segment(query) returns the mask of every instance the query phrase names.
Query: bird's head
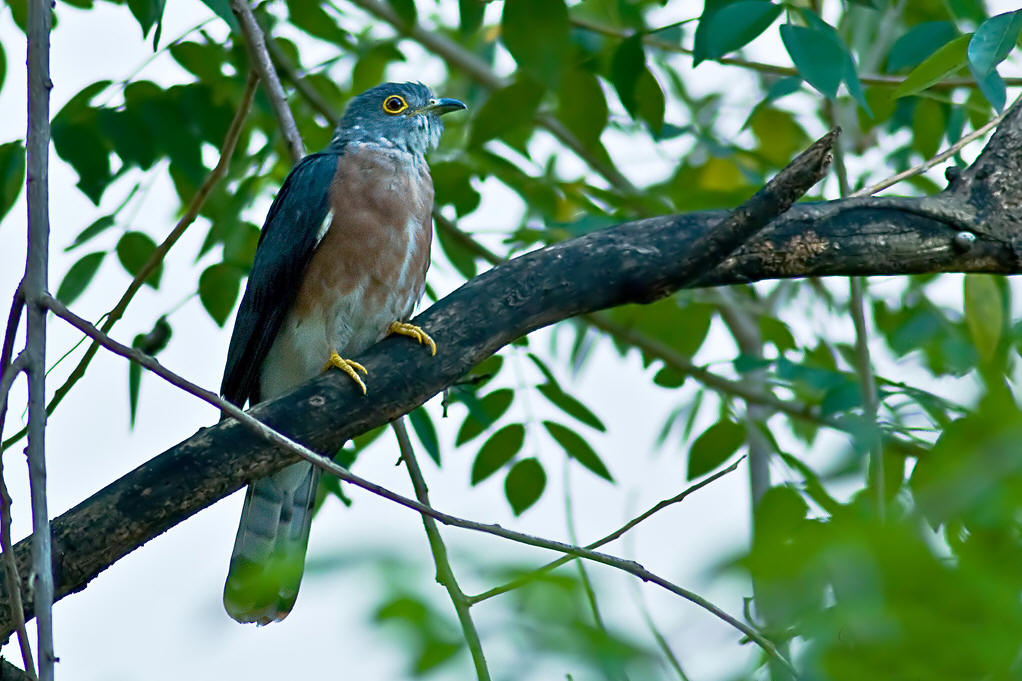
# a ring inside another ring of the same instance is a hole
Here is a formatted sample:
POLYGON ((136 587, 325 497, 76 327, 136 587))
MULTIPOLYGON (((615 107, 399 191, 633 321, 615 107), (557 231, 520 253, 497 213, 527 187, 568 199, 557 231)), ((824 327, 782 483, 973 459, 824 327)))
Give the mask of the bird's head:
POLYGON ((465 109, 466 105, 455 99, 437 97, 422 83, 383 83, 353 98, 348 105, 335 133, 332 145, 345 145, 351 143, 366 143, 397 147, 421 156, 437 146, 443 127, 441 116, 452 111, 465 109))

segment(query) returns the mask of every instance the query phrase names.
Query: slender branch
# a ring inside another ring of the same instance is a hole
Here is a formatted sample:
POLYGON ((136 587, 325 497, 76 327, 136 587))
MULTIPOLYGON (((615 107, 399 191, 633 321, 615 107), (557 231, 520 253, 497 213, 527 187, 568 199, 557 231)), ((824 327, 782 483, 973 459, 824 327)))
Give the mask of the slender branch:
MULTIPOLYGON (((473 661, 477 678, 481 681, 489 681, 490 675, 478 632, 470 613, 471 604, 457 582, 448 555, 446 546, 440 533, 436 521, 430 516, 423 513, 422 518, 436 568, 436 580, 446 589, 454 607, 473 661)), ((416 498, 423 505, 430 506, 427 486, 406 429, 404 418, 400 418, 391 423, 398 441, 402 459, 409 473, 416 498)))
MULTIPOLYGON (((21 581, 15 558, 11 530, 12 519, 11 514, 12 501, 4 477, 3 460, 0 456, 0 548, 2 552, 0 559, 3 563, 5 591, 11 595, 11 608, 13 615, 13 624, 16 632, 20 650, 25 668, 25 674, 34 681, 37 677, 35 670, 36 668, 26 627, 26 621, 20 586, 21 581)), ((4 399, 4 395, 0 394, 0 400, 4 399)))
MULTIPOLYGON (((699 482, 690 486, 675 496, 662 500, 646 511, 602 538, 585 546, 586 549, 593 550, 601 547, 617 539, 658 512, 682 501, 690 495, 735 470, 745 457, 743 456, 727 467, 699 482)), ((466 597, 472 605, 519 588, 527 584, 539 577, 573 560, 576 556, 564 556, 515 579, 476 595, 466 597)))
MULTIPOLYGON (((583 561, 574 561, 584 593, 596 626, 603 634, 609 635, 602 617, 594 588, 585 565, 583 561)), ((579 545, 576 531, 574 517, 573 498, 571 486, 571 457, 564 457, 563 470, 565 517, 568 539, 573 544, 579 545)), ((627 680, 627 676, 622 671, 622 676, 627 680)))
MULTIPOLYGON (((679 660, 650 613, 645 597, 640 584, 633 580, 631 584, 637 606, 657 645, 680 681, 690 681, 679 660)), ((632 552, 629 547, 628 553, 632 552)))
POLYGON ((487 524, 469 520, 438 511, 427 505, 399 494, 354 474, 328 457, 319 454, 263 423, 213 392, 207 390, 168 370, 153 358, 137 350, 115 341, 86 320, 76 315, 60 302, 45 293, 40 302, 56 315, 84 333, 97 340, 107 349, 139 364, 170 383, 218 408, 264 440, 286 450, 293 456, 299 457, 351 484, 448 525, 484 533, 532 546, 592 560, 629 573, 645 581, 653 583, 701 607, 732 626, 762 647, 765 652, 796 675, 789 662, 781 657, 772 643, 753 628, 724 611, 708 600, 651 572, 636 562, 558 541, 546 539, 507 529, 495 524, 487 524))
POLYGON ((28 243, 23 289, 27 310, 27 327, 25 352, 29 382, 28 409, 28 462, 32 516, 33 596, 37 621, 38 676, 41 681, 53 681, 55 660, 52 618, 54 584, 51 537, 46 492, 46 402, 45 383, 46 361, 46 311, 43 300, 47 297, 49 230, 48 162, 50 141, 50 45, 51 3, 47 0, 31 0, 28 4, 28 124, 26 144, 27 165, 28 243))
MULTIPOLYGON (((255 72, 251 72, 240 102, 226 134, 217 165, 211 170, 190 201, 183 215, 171 231, 157 247, 136 274, 116 304, 105 316, 101 329, 105 333, 109 333, 113 327, 123 316, 126 309, 146 280, 164 260, 171 249, 195 220, 216 184, 226 175, 253 100, 258 78, 255 72)), ((83 376, 99 348, 99 344, 93 342, 63 384, 56 390, 47 407, 47 414, 51 414, 74 386, 83 376)), ((26 430, 22 430, 0 444, 1 452, 25 435, 26 430)), ((0 433, 2 433, 2 418, 0 418, 0 433)))
POLYGON ((286 97, 267 49, 265 37, 254 16, 247 0, 230 0, 231 9, 239 21, 250 56, 269 97, 285 140, 292 163, 297 163, 305 154, 304 146, 291 111, 287 104, 286 97))
POLYGON ((274 40, 268 40, 265 45, 275 65, 283 74, 310 106, 328 120, 331 125, 336 125, 340 118, 340 114, 303 78, 284 52, 274 40))
MULTIPOLYGON (((23 280, 18 286, 13 296, 4 335, 2 349, 0 349, 0 438, 1 440, 5 423, 8 395, 15 376, 21 369, 15 371, 12 365, 12 359, 17 332, 24 306, 23 280)), ((0 445, 0 455, 4 449, 0 445)))
POLYGON ((953 156, 970 143, 982 137, 997 127, 1014 107, 1014 104, 1000 114, 996 116, 979 128, 961 138, 944 151, 917 165, 889 177, 875 184, 847 195, 852 198, 869 196, 909 178, 920 174, 953 156))
MULTIPOLYGON (((801 77, 796 68, 754 61, 736 57, 720 57, 712 60, 722 64, 739 66, 755 71, 777 75, 801 77)), ((612 37, 625 39, 634 35, 631 31, 615 28, 578 18, 572 18, 572 24, 578 27, 612 37)), ((643 38, 643 44, 664 51, 693 56, 693 50, 682 45, 653 37, 658 29, 652 29, 643 38)), ((859 74, 859 79, 862 84, 896 87, 904 82, 905 76, 874 74, 859 74)), ((977 89, 978 85, 973 78, 948 78, 931 85, 929 89, 946 90, 962 87, 977 89)), ((1011 86, 1022 85, 1022 78, 1004 78, 1006 85, 1011 86)))

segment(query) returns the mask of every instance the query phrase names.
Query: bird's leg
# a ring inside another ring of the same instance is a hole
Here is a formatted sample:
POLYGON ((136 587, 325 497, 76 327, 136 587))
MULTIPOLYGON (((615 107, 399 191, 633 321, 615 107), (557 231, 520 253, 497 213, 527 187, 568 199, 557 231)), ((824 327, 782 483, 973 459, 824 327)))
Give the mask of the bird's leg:
POLYGON ((366 385, 356 371, 356 369, 364 374, 368 373, 366 368, 358 362, 342 358, 336 351, 332 351, 328 360, 324 367, 324 371, 332 367, 339 369, 348 375, 360 388, 364 396, 367 392, 366 385))
POLYGON ((417 326, 411 324, 398 321, 393 321, 388 328, 388 334, 395 334, 408 336, 414 339, 421 344, 425 344, 431 349, 431 355, 435 356, 437 351, 436 343, 433 340, 424 330, 417 326))

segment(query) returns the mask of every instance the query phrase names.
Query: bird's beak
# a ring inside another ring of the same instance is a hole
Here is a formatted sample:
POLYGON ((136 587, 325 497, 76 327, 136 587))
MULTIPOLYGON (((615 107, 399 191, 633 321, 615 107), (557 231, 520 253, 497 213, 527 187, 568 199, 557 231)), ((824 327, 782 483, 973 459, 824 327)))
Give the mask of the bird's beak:
POLYGON ((463 110, 467 108, 465 104, 459 100, 451 98, 435 98, 430 100, 429 104, 421 110, 421 113, 434 113, 441 115, 454 111, 463 110))

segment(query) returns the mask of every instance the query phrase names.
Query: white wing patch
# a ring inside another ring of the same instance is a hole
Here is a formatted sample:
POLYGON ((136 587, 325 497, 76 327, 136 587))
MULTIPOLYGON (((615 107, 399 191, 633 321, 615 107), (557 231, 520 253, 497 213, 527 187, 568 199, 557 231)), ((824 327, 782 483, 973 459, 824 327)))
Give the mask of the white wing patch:
POLYGON ((315 247, 318 247, 329 230, 332 223, 334 215, 333 213, 333 209, 331 208, 326 215, 316 235, 315 247))

